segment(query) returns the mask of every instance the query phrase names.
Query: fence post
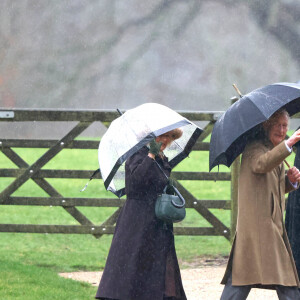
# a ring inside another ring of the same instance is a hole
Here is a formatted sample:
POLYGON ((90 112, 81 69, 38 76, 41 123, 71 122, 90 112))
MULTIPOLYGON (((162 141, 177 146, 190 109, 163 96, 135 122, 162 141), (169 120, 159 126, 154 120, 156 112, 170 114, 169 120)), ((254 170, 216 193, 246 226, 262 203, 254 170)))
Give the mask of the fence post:
POLYGON ((231 240, 232 242, 235 234, 237 218, 238 208, 238 182, 240 166, 240 156, 238 156, 232 164, 231 167, 231 240))
MULTIPOLYGON (((234 235, 235 235, 237 219, 238 207, 238 183, 240 167, 240 156, 238 156, 234 161, 231 166, 231 242, 233 242, 234 235)), ((232 97, 231 100, 231 104, 235 103, 238 99, 237 97, 232 97)))

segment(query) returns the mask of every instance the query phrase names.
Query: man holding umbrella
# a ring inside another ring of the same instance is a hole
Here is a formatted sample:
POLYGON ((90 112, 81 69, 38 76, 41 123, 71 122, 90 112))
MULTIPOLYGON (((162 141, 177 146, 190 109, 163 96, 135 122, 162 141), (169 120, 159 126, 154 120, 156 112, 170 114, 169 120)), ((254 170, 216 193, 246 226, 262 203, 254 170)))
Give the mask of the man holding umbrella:
POLYGON ((292 146, 300 140, 300 130, 296 131, 290 138, 284 141, 288 128, 289 116, 286 110, 280 109, 273 114, 269 119, 257 127, 256 135, 246 145, 242 157, 239 181, 238 212, 237 228, 227 268, 222 282, 225 286, 220 300, 239 300, 246 299, 252 287, 276 289, 279 299, 292 300, 300 299, 300 294, 298 290, 299 284, 297 272, 283 221, 283 211, 285 207, 285 193, 294 190, 299 186, 300 172, 295 166, 291 168, 285 173, 283 160, 291 153, 292 146))

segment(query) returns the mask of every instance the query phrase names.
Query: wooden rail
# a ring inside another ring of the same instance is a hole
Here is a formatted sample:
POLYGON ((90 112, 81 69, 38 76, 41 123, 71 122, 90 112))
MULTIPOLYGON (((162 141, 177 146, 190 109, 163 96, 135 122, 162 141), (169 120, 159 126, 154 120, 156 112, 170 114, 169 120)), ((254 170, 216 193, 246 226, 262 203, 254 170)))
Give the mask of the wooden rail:
MULTIPOLYGON (((33 122, 46 121, 55 122, 59 121, 76 122, 76 126, 58 140, 49 139, 5 139, 0 137, 0 149, 5 156, 18 167, 16 168, 0 168, 0 178, 14 178, 13 182, 7 185, 0 193, 0 205, 55 206, 61 207, 81 225, 5 224, 0 224, 0 232, 56 233, 67 234, 91 234, 98 238, 105 234, 112 234, 120 210, 126 199, 102 198, 66 197, 58 192, 46 179, 53 178, 71 178, 88 179, 94 170, 41 169, 52 159, 64 149, 97 149, 99 143, 95 141, 75 139, 94 122, 101 122, 107 127, 111 122, 120 115, 114 110, 72 110, 10 109, 0 108, 0 122, 33 122), (116 211, 109 216, 101 225, 97 226, 76 207, 90 207, 117 207, 116 211), (29 195, 18 197, 12 194, 31 178, 50 197, 33 197, 29 195), (33 163, 29 164, 17 153, 16 148, 44 148, 48 150, 33 163)), ((174 233, 178 235, 199 235, 222 236, 229 240, 235 228, 237 209, 237 182, 239 166, 238 159, 233 165, 232 172, 172 172, 173 176, 176 180, 221 181, 231 181, 231 199, 221 200, 198 199, 178 182, 178 188, 186 200, 186 206, 193 209, 209 223, 211 227, 175 227, 174 233), (227 227, 209 209, 221 209, 232 210, 231 228, 227 227)), ((222 112, 197 112, 177 111, 182 115, 192 121, 206 121, 207 123, 201 136, 194 148, 194 151, 209 151, 209 144, 202 141, 210 135, 215 122, 222 112)), ((99 174, 95 179, 100 179, 99 174)), ((299 113, 294 117, 300 117, 299 113)))

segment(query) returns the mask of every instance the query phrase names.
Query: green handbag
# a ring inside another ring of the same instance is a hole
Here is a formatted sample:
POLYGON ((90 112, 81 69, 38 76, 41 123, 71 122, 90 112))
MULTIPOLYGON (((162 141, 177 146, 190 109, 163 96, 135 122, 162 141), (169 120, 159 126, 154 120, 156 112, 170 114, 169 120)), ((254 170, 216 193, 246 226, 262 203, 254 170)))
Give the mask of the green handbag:
POLYGON ((185 205, 185 201, 183 197, 179 198, 178 196, 166 194, 166 186, 162 194, 158 195, 158 197, 155 204, 155 211, 156 217, 162 220, 167 223, 173 223, 182 221, 185 217, 186 216, 185 205))

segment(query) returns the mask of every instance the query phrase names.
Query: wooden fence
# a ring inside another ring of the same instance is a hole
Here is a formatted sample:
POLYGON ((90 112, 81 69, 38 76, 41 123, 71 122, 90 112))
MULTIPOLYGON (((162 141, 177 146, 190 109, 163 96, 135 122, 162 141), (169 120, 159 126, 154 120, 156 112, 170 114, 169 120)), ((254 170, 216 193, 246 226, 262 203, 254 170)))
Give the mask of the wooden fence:
MULTIPOLYGON (((61 121, 76 122, 75 126, 59 140, 31 139, 5 139, 0 137, 0 149, 5 156, 19 168, 0 168, 0 177, 16 178, 0 192, 0 205, 53 206, 60 206, 81 225, 5 224, 0 224, 0 232, 47 233, 82 234, 91 234, 98 238, 105 234, 113 234, 115 223, 121 208, 124 203, 125 199, 64 197, 46 180, 50 178, 84 178, 88 179, 94 170, 90 170, 42 169, 48 162, 64 149, 97 149, 99 142, 90 140, 74 140, 94 122, 99 121, 109 127, 110 122, 120 115, 115 111, 109 110, 52 110, 30 109, 0 109, 0 121, 11 122, 20 122, 27 121, 34 122, 47 121, 54 122, 61 121), (99 226, 93 224, 77 207, 117 207, 118 209, 112 214, 99 226), (29 180, 30 178, 50 196, 48 197, 33 197, 29 195, 25 197, 12 196, 13 193, 29 180), (44 148, 49 149, 33 163, 29 165, 14 149, 16 148, 44 148)), ((231 181, 231 199, 225 200, 210 200, 198 199, 178 182, 178 188, 186 200, 186 207, 193 209, 209 222, 210 227, 175 227, 174 233, 178 235, 199 235, 222 236, 230 240, 231 232, 235 232, 237 188, 237 181, 239 165, 238 159, 233 165, 232 172, 173 172, 173 177, 178 180, 231 181), (224 209, 228 210, 233 208, 231 228, 226 227, 209 209, 224 209)), ((204 131, 194 148, 195 151, 209 151, 209 144, 202 141, 211 133, 214 123, 222 112, 191 112, 179 111, 180 114, 192 121, 207 121, 204 131)))

